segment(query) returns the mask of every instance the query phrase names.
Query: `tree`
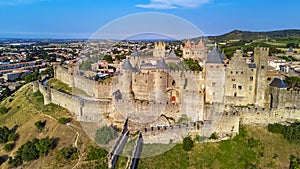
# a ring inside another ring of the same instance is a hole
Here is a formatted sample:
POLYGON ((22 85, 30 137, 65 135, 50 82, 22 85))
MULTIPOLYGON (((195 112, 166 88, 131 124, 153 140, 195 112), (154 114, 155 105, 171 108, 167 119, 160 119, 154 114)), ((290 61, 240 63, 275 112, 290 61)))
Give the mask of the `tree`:
POLYGON ((47 155, 50 151, 52 148, 53 143, 53 139, 45 138, 41 139, 40 139, 38 143, 37 145, 36 143, 36 147, 39 153, 39 156, 47 155))
POLYGON ((8 159, 8 163, 10 167, 15 167, 19 166, 23 164, 23 160, 22 160, 21 156, 17 155, 18 156, 14 156, 16 157, 14 158, 10 156, 8 159))
POLYGON ((189 69, 189 70, 194 71, 201 71, 202 69, 198 62, 193 60, 194 59, 188 58, 190 59, 184 59, 183 62, 189 69))
POLYGON ((77 153, 78 155, 78 149, 75 147, 69 146, 71 147, 65 147, 60 150, 60 154, 63 158, 67 160, 71 158, 76 158, 78 157, 77 153))
POLYGON ((183 148, 185 151, 189 151, 194 147, 194 143, 191 137, 189 136, 188 136, 184 138, 183 141, 183 148))
POLYGON ((292 89, 299 88, 300 86, 300 78, 296 76, 289 76, 291 77, 286 77, 284 81, 289 88, 292 89))
POLYGON ((269 124, 268 126, 268 130, 269 132, 278 133, 283 133, 284 129, 285 131, 285 126, 278 123, 274 123, 276 124, 269 124))
POLYGON ((112 59, 111 55, 105 55, 103 58, 103 60, 105 60, 109 63, 113 63, 113 59, 112 59))
POLYGON ((37 149, 35 144, 39 143, 38 142, 38 141, 39 140, 35 139, 31 142, 32 141, 28 141, 20 147, 22 148, 18 150, 18 154, 20 154, 22 158, 22 160, 27 161, 31 161, 35 160, 39 158, 39 153, 37 149))
POLYGON ((61 124, 65 124, 69 122, 69 119, 64 117, 62 117, 58 119, 58 122, 61 124))
POLYGON ((9 111, 8 110, 5 106, 0 106, 0 114, 3 115, 1 114, 5 114, 9 111))
POLYGON ((50 76, 54 74, 54 70, 52 66, 51 66, 49 67, 48 67, 39 74, 44 75, 50 75, 50 76))
POLYGON ((105 149, 101 148, 91 147, 87 155, 87 161, 96 160, 102 159, 102 158, 106 157, 108 153, 105 149))
POLYGON ((80 70, 91 70, 92 67, 91 66, 92 63, 95 63, 91 60, 87 60, 83 62, 80 66, 80 70))
POLYGON ((107 144, 110 140, 114 139, 117 135, 117 133, 112 127, 105 126, 101 127, 101 128, 97 130, 95 137, 95 142, 99 144, 107 144))
POLYGON ((6 143, 8 140, 8 135, 10 134, 10 130, 5 126, 4 127, 0 127, 0 145, 2 143, 6 143))
POLYGON ((219 138, 218 134, 215 132, 214 133, 213 132, 209 138, 210 139, 211 139, 215 140, 219 138))
POLYGON ((36 126, 39 132, 41 132, 44 127, 45 127, 46 121, 43 122, 39 120, 40 121, 36 121, 34 125, 36 126))
POLYGON ((16 153, 16 155, 13 159, 13 157, 9 157, 9 159, 8 164, 12 167, 16 167, 23 164, 23 161, 32 161, 37 159, 43 155, 47 155, 54 147, 53 148, 54 139, 52 138, 44 138, 42 139, 33 139, 32 141, 28 141, 20 147, 19 148, 16 153))
POLYGON ((14 148, 15 144, 13 143, 8 143, 10 144, 5 144, 4 149, 7 153, 8 152, 12 150, 14 148))
POLYGON ((11 133, 9 134, 7 139, 9 140, 7 141, 16 141, 18 138, 18 134, 14 133, 11 133))

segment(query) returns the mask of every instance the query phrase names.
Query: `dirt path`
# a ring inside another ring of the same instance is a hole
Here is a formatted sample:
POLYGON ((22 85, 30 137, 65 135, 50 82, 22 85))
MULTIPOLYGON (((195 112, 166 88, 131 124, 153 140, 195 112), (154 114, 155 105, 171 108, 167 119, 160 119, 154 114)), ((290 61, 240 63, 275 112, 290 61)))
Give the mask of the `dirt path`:
MULTIPOLYGON (((26 97, 26 98, 30 106, 37 112, 48 118, 49 118, 57 122, 59 121, 55 118, 51 116, 44 113, 44 112, 37 109, 36 108, 30 99, 27 94, 28 94, 28 91, 30 88, 25 92, 24 96, 26 97)), ((74 125, 70 123, 65 124, 72 130, 76 133, 76 137, 74 143, 73 142, 74 148, 75 146, 78 150, 78 140, 80 136, 79 130, 81 130, 81 128, 74 125)), ((77 163, 71 168, 73 169, 77 167, 79 165, 82 158, 82 156, 80 153, 79 156, 77 163)), ((58 124, 54 130, 55 131, 58 126, 58 124)), ((32 88, 32 85, 31 86, 32 88)))

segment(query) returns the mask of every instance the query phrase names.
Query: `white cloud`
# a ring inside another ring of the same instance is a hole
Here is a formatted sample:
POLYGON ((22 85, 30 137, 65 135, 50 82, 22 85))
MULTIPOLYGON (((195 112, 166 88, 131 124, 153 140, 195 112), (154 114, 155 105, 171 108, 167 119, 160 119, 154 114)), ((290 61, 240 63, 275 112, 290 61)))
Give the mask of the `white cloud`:
POLYGON ((160 9, 172 9, 180 7, 193 8, 195 8, 207 3, 211 1, 212 0, 150 0, 149 4, 139 4, 135 6, 142 8, 160 9))

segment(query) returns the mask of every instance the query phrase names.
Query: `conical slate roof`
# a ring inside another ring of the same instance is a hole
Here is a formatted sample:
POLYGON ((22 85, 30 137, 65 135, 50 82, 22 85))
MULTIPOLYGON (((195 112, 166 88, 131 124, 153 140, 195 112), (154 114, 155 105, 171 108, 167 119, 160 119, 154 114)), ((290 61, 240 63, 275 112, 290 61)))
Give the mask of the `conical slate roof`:
POLYGON ((220 57, 222 60, 226 60, 227 58, 224 52, 224 50, 222 50, 222 52, 220 56, 220 57))
POLYGON ((137 73, 139 71, 139 67, 137 63, 134 68, 134 69, 137 73))
POLYGON ((158 62, 157 67, 157 69, 168 69, 168 67, 164 59, 165 58, 160 58, 162 59, 158 62))
POLYGON ((169 59, 178 60, 179 59, 176 54, 175 55, 174 49, 172 49, 168 57, 166 58, 169 59))
POLYGON ((223 60, 221 58, 219 52, 218 54, 218 50, 216 46, 211 50, 213 51, 209 52, 208 57, 206 63, 221 64, 223 64, 223 60))
POLYGON ((130 62, 128 58, 126 58, 123 65, 122 64, 122 69, 127 70, 133 70, 133 67, 130 62))
POLYGON ((138 51, 136 47, 137 46, 134 46, 133 51, 131 55, 134 57, 138 57, 139 56, 138 51))
POLYGON ((278 88, 287 88, 287 86, 282 79, 276 78, 271 82, 270 86, 272 86, 278 88))

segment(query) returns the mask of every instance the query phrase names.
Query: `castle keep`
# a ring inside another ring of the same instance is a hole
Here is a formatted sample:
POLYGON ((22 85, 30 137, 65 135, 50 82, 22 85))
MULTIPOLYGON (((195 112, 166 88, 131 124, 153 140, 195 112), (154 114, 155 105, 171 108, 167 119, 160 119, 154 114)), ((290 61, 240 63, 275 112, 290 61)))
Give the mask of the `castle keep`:
POLYGON ((122 62, 120 71, 117 76, 112 77, 111 83, 103 83, 99 81, 90 80, 83 76, 82 70, 79 70, 78 65, 71 66, 61 65, 54 66, 55 77, 74 88, 84 91, 90 97, 85 97, 67 94, 35 82, 35 88, 43 92, 45 104, 52 102, 68 109, 81 121, 103 122, 114 125, 121 125, 127 117, 131 122, 133 131, 151 127, 175 125, 173 124, 184 116, 190 122, 201 124, 200 134, 208 136, 215 131, 221 136, 237 135, 240 122, 244 124, 264 124, 283 121, 291 119, 299 119, 300 95, 298 91, 289 91, 281 78, 268 77, 268 60, 269 48, 256 47, 254 51, 253 61, 248 63, 243 57, 241 50, 237 50, 233 57, 225 63, 226 57, 216 46, 208 50, 201 39, 196 46, 188 40, 183 49, 183 58, 190 58, 199 62, 203 69, 198 72, 178 69, 174 70, 170 69, 170 64, 183 65, 183 60, 175 54, 174 49, 171 49, 170 53, 166 54, 166 44, 162 42, 156 42, 153 52, 153 56, 141 57, 136 50, 122 62))

